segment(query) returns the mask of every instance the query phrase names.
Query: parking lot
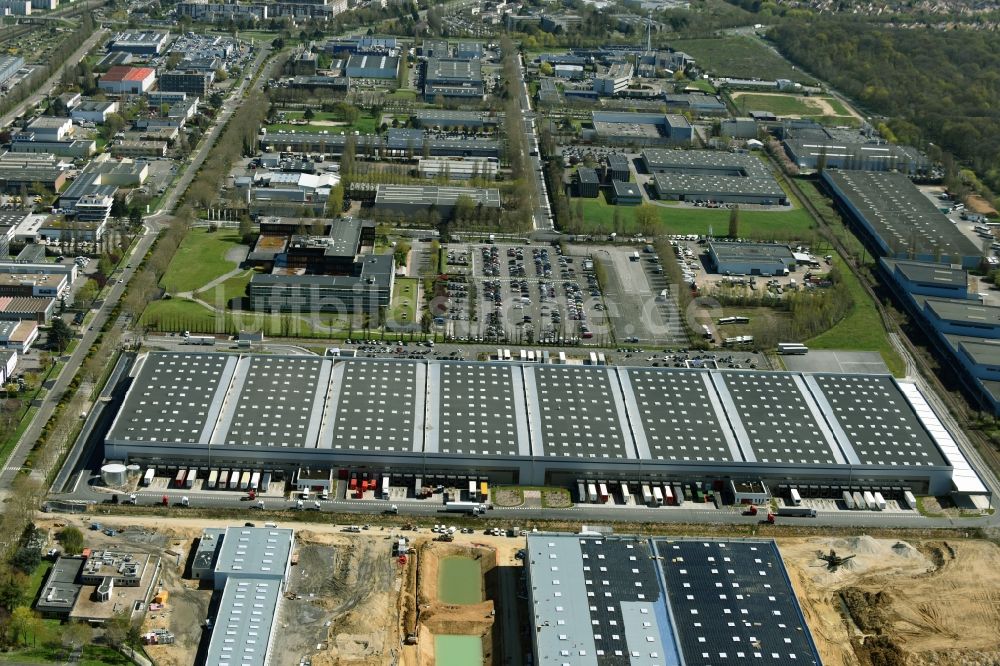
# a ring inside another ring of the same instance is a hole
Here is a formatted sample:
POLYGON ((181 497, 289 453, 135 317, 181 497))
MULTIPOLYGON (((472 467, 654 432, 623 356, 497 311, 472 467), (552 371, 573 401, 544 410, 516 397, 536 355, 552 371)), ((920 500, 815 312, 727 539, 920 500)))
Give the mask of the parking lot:
POLYGON ((459 274, 447 286, 447 303, 435 323, 455 338, 480 338, 485 341, 500 341, 534 343, 575 342, 590 340, 600 343, 609 343, 606 308, 591 262, 585 254, 562 256, 559 247, 502 244, 454 245, 448 247, 450 272, 459 274))

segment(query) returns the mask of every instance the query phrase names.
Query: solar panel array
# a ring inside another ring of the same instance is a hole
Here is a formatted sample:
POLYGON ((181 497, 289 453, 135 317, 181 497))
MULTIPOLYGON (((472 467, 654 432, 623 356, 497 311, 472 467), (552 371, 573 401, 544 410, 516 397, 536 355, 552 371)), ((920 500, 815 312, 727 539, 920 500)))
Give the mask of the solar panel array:
POLYGON ((658 463, 697 464, 717 462, 812 465, 889 465, 929 467, 948 465, 897 384, 891 377, 653 368, 611 368, 602 366, 326 358, 285 356, 153 352, 143 362, 107 439, 112 446, 187 445, 222 447, 326 448, 352 452, 437 454, 501 459, 526 456, 582 462, 651 460, 658 463))
POLYGON ((803 464, 832 464, 836 462, 831 448, 792 375, 751 372, 722 372, 725 383, 736 406, 758 461, 765 462, 803 464))
POLYGON ((687 666, 705 666, 767 664, 795 664, 820 665, 820 660, 775 544, 769 541, 711 541, 654 539, 665 582, 675 628, 687 666))
POLYGON ((890 378, 882 376, 819 374, 813 376, 863 465, 938 466, 946 464, 943 457, 914 413, 912 408, 890 378))
POLYGON ((198 442, 205 427, 213 397, 230 357, 222 355, 186 354, 150 354, 142 368, 142 382, 137 380, 119 412, 117 434, 121 439, 135 441, 198 442))
POLYGON ((403 362, 349 362, 344 365, 343 382, 340 389, 333 448, 366 451, 407 451, 412 449, 415 414, 413 396, 417 389, 416 364, 403 362))
POLYGON ((695 370, 664 373, 653 369, 628 369, 628 377, 639 408, 639 414, 652 457, 665 460, 700 461, 733 460, 732 453, 727 445, 720 421, 713 409, 705 382, 706 373, 695 370))
POLYGON ((232 422, 225 439, 226 445, 301 447, 306 445, 306 438, 313 412, 313 398, 317 388, 322 360, 318 357, 295 357, 253 356, 250 360, 250 367, 238 398, 232 422))
POLYGON ((515 396, 510 365, 477 365, 465 363, 446 362, 441 365, 441 387, 439 421, 439 449, 440 453, 487 455, 518 455, 517 432, 515 413, 515 396))
POLYGON ((628 458, 627 445, 624 440, 607 368, 589 368, 580 366, 543 365, 532 368, 538 392, 539 414, 546 455, 589 459, 628 458))

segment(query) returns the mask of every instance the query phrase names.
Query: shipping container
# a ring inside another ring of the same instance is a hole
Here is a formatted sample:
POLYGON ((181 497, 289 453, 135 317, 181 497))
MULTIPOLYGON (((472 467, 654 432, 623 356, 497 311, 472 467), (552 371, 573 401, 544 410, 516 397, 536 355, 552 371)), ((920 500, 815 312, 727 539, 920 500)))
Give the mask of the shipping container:
POLYGON ((909 491, 904 491, 903 496, 904 503, 905 503, 909 509, 916 510, 917 506, 916 500, 913 494, 909 491))
POLYGON ((143 479, 143 486, 149 486, 152 482, 155 477, 155 468, 148 468, 145 473, 143 479))
POLYGON ((218 483, 218 489, 224 489, 227 487, 230 473, 229 470, 221 470, 219 474, 218 483))
POLYGON ((210 470, 208 480, 207 487, 210 489, 214 489, 216 486, 218 478, 218 470, 210 470))
POLYGON ((876 506, 874 495, 869 491, 864 491, 863 496, 865 503, 865 508, 871 510, 875 510, 876 506))
POLYGON ((654 502, 656 506, 663 506, 663 495, 660 487, 655 485, 652 488, 654 502))
POLYGON ((648 506, 653 503, 653 495, 650 488, 649 484, 642 484, 641 488, 643 499, 644 504, 648 506))
POLYGON ((183 469, 177 471, 175 478, 175 486, 180 487, 184 486, 185 480, 187 474, 187 470, 183 469))
POLYGON ((236 489, 239 487, 240 479, 241 474, 239 470, 232 470, 230 475, 229 484, 229 489, 236 489))
POLYGON ((244 490, 248 490, 250 485, 251 475, 250 471, 243 471, 240 478, 240 488, 244 490))
POLYGON ((588 495, 588 501, 592 503, 596 503, 598 498, 596 485, 593 483, 588 483, 587 487, 588 495))
POLYGON ((260 483, 260 472, 253 472, 250 479, 249 489, 256 491, 258 490, 260 483))
POLYGON ((854 500, 852 494, 847 491, 843 491, 843 500, 847 509, 852 510, 855 508, 854 500))
POLYGON ((676 505, 680 506, 684 504, 685 498, 683 492, 683 490, 680 485, 673 485, 673 491, 676 505))
POLYGON ((801 496, 796 488, 790 488, 790 497, 791 505, 796 506, 801 505, 801 496))
POLYGON ((666 484, 663 485, 664 500, 665 504, 669 505, 674 504, 674 495, 672 490, 670 486, 666 484))
POLYGON ((884 511, 887 507, 887 503, 880 491, 874 493, 875 508, 880 511, 884 511))
POLYGON ((598 487, 599 501, 602 503, 606 503, 610 500, 610 496, 605 483, 600 483, 598 487))
POLYGON ((623 502, 627 504, 630 496, 630 490, 628 486, 625 482, 621 482, 621 490, 623 502))
POLYGON ((851 493, 852 497, 854 501, 854 509, 859 510, 863 510, 867 508, 862 494, 856 491, 851 493))

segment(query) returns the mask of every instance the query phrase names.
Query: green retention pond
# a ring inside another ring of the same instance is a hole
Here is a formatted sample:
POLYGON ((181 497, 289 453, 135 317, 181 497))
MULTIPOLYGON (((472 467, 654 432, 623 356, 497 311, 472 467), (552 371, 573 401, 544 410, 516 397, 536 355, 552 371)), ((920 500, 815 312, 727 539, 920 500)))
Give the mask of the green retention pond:
POLYGON ((471 635, 435 635, 435 666, 476 666, 483 664, 482 641, 479 636, 471 635))
POLYGON ((459 556, 444 557, 439 561, 438 580, 438 597, 441 602, 447 604, 476 604, 482 602, 482 575, 479 561, 471 558, 459 556))

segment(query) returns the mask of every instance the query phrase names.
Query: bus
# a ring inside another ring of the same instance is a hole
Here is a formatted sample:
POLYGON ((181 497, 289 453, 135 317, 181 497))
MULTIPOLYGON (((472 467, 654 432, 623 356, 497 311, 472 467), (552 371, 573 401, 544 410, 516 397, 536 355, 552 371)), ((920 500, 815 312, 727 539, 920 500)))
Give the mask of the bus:
POLYGON ((723 317, 718 319, 718 325, 748 324, 750 320, 748 317, 738 316, 733 316, 729 317, 723 317))
POLYGON ((707 325, 702 325, 701 328, 702 332, 701 334, 703 339, 710 340, 714 339, 714 336, 709 326, 707 325))
POLYGON ((798 343, 778 343, 778 353, 782 355, 802 355, 807 354, 809 350, 805 345, 798 343))

